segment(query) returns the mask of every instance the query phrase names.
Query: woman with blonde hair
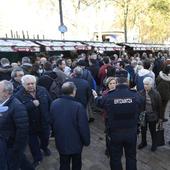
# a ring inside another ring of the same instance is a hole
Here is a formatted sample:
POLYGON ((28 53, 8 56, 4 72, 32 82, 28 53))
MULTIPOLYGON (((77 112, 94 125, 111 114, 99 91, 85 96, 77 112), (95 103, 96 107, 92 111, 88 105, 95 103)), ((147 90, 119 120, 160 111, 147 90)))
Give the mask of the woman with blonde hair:
MULTIPOLYGON (((116 86, 117 83, 115 78, 113 77, 108 77, 106 80, 105 84, 106 86, 106 90, 104 91, 103 92, 102 96, 106 96, 110 91, 115 90, 116 86)), ((110 143, 108 131, 108 120, 106 111, 103 111, 102 116, 104 120, 105 124, 105 132, 106 136, 105 134, 106 144, 106 148, 105 153, 108 157, 110 155, 109 152, 109 143, 110 143)))

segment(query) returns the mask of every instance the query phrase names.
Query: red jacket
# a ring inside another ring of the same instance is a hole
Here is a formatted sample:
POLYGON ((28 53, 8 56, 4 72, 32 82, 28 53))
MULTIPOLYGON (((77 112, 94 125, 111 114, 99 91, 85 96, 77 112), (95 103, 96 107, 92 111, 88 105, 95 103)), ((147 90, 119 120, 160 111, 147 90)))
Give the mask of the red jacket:
POLYGON ((106 74, 106 69, 112 65, 109 64, 105 64, 101 66, 99 70, 98 77, 100 81, 100 85, 104 84, 103 83, 104 77, 105 79, 107 72, 106 74))

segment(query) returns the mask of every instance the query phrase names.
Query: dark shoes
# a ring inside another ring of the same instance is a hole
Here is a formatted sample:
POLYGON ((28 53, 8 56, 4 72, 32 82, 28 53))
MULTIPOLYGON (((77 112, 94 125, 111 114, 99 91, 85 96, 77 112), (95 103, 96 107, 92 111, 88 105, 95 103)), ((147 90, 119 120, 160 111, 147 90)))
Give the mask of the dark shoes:
POLYGON ((164 117, 163 122, 167 122, 168 120, 169 119, 165 118, 164 117))
POLYGON ((154 152, 157 150, 157 146, 153 145, 152 144, 151 151, 154 152))
POLYGON ((108 149, 105 150, 105 154, 109 159, 110 155, 108 149))
POLYGON ((88 120, 89 123, 94 122, 95 118, 89 118, 89 122, 88 120))
POLYGON ((141 143, 138 145, 138 149, 141 149, 147 146, 147 143, 141 143))
MULTIPOLYGON (((147 146, 147 143, 142 143, 138 145, 138 149, 142 149, 147 146)), ((157 146, 156 145, 152 145, 151 150, 153 152, 155 152, 157 150, 157 146)))
MULTIPOLYGON (((47 149, 42 149, 44 153, 45 156, 50 156, 51 154, 51 153, 50 149, 46 148, 47 149)), ((42 161, 42 159, 38 161, 34 161, 32 164, 33 167, 35 168, 40 165, 40 164, 42 161)))
POLYGON ((43 149, 44 155, 46 156, 50 156, 51 154, 51 153, 50 149, 46 148, 47 149, 43 149))

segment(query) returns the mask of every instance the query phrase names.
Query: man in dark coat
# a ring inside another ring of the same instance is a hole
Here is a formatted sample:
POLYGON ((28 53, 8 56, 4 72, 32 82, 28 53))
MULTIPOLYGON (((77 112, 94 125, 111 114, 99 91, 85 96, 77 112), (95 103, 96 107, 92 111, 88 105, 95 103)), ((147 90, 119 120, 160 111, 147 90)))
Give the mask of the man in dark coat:
MULTIPOLYGON (((27 113, 25 108, 23 104, 17 99, 13 96, 12 97, 13 91, 13 86, 11 82, 5 80, 0 82, 0 101, 1 105, 0 114, 0 134, 1 138, 0 149, 1 158, 0 160, 2 160, 5 155, 5 151, 3 155, 3 153, 2 149, 5 149, 4 147, 6 147, 7 151, 7 158, 3 160, 8 162, 8 170, 20 170, 18 169, 25 170, 34 170, 34 169, 28 161, 25 156, 24 153, 28 140, 29 125, 27 113), (3 140, 7 142, 4 143, 3 140), (2 147, 3 144, 3 148, 2 147)), ((1 166, 3 162, 0 162, 1 166)))
POLYGON ((56 144, 56 149, 57 147, 60 157, 60 170, 69 170, 70 168, 70 160, 72 160, 72 169, 75 170, 81 170, 82 163, 81 160, 81 155, 83 147, 84 146, 88 146, 90 143, 90 133, 89 128, 86 111, 82 104, 78 102, 76 102, 74 98, 76 93, 76 87, 73 82, 67 82, 62 85, 62 91, 63 95, 62 97, 57 99, 52 103, 50 111, 51 115, 51 120, 54 128, 54 132, 56 144))
POLYGON ((50 97, 47 91, 44 87, 38 86, 36 86, 36 80, 35 76, 29 75, 24 75, 21 80, 23 87, 16 93, 16 97, 24 104, 27 110, 29 119, 30 126, 29 131, 29 144, 31 152, 33 156, 34 161, 33 164, 35 167, 40 164, 40 162, 42 159, 42 154, 40 149, 42 149, 43 150, 45 155, 48 156, 51 154, 49 148, 48 150, 49 135, 50 131, 49 126, 49 108, 51 101, 50 97))
POLYGON ((57 73, 52 70, 52 65, 48 60, 46 63, 45 61, 44 67, 44 71, 43 75, 39 78, 37 84, 40 86, 42 86, 46 88, 46 89, 49 93, 52 99, 53 100, 57 98, 60 94, 61 88, 62 83, 63 85, 63 79, 62 77, 57 75, 57 73), (57 83, 53 84, 54 80, 57 83), (51 87, 52 86, 54 87, 51 87))
MULTIPOLYGON (((85 60, 80 60, 77 62, 77 66, 81 67, 83 71, 83 73, 81 77, 82 79, 87 80, 91 89, 95 89, 96 91, 96 82, 91 74, 91 72, 87 69, 86 68, 86 64, 85 60)), ((93 122, 94 120, 94 115, 92 109, 92 107, 93 99, 91 98, 88 103, 87 107, 87 111, 89 116, 89 122, 93 122)))
POLYGON ((82 103, 86 110, 86 108, 91 96, 92 96, 92 91, 89 85, 88 81, 82 78, 83 70, 81 67, 77 66, 78 67, 74 68, 73 73, 73 77, 69 80, 67 80, 72 82, 76 85, 77 91, 76 89, 76 94, 75 98, 78 102, 82 103))
POLYGON ((21 79, 23 75, 24 77, 24 72, 22 68, 21 67, 17 67, 14 69, 13 70, 11 74, 11 81, 13 85, 14 89, 14 93, 15 93, 20 89, 21 85, 21 79))
POLYGON ((5 80, 10 80, 11 76, 12 66, 10 64, 9 60, 6 58, 2 58, 0 61, 1 66, 0 67, 0 81, 5 80))
POLYGON ((24 74, 30 74, 32 71, 32 66, 30 58, 25 56, 25 57, 22 58, 22 63, 21 67, 23 68, 24 72, 24 74))

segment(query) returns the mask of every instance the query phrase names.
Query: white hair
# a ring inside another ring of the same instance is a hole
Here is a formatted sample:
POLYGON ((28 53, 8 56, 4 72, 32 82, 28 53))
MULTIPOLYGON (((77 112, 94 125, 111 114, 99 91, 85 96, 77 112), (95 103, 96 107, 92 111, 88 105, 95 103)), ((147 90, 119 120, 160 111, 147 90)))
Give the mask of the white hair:
POLYGON ((154 82, 153 78, 149 77, 145 77, 143 81, 144 84, 147 83, 153 87, 154 86, 154 82))
POLYGON ((35 83, 36 81, 36 77, 32 75, 25 75, 21 78, 21 82, 23 86, 24 86, 27 81, 31 80, 32 82, 32 79, 35 83))
POLYGON ((2 90, 6 92, 10 95, 14 94, 13 93, 13 89, 14 89, 13 85, 10 81, 4 80, 2 81, 0 81, 0 84, 4 86, 3 87, 4 89, 2 90))

